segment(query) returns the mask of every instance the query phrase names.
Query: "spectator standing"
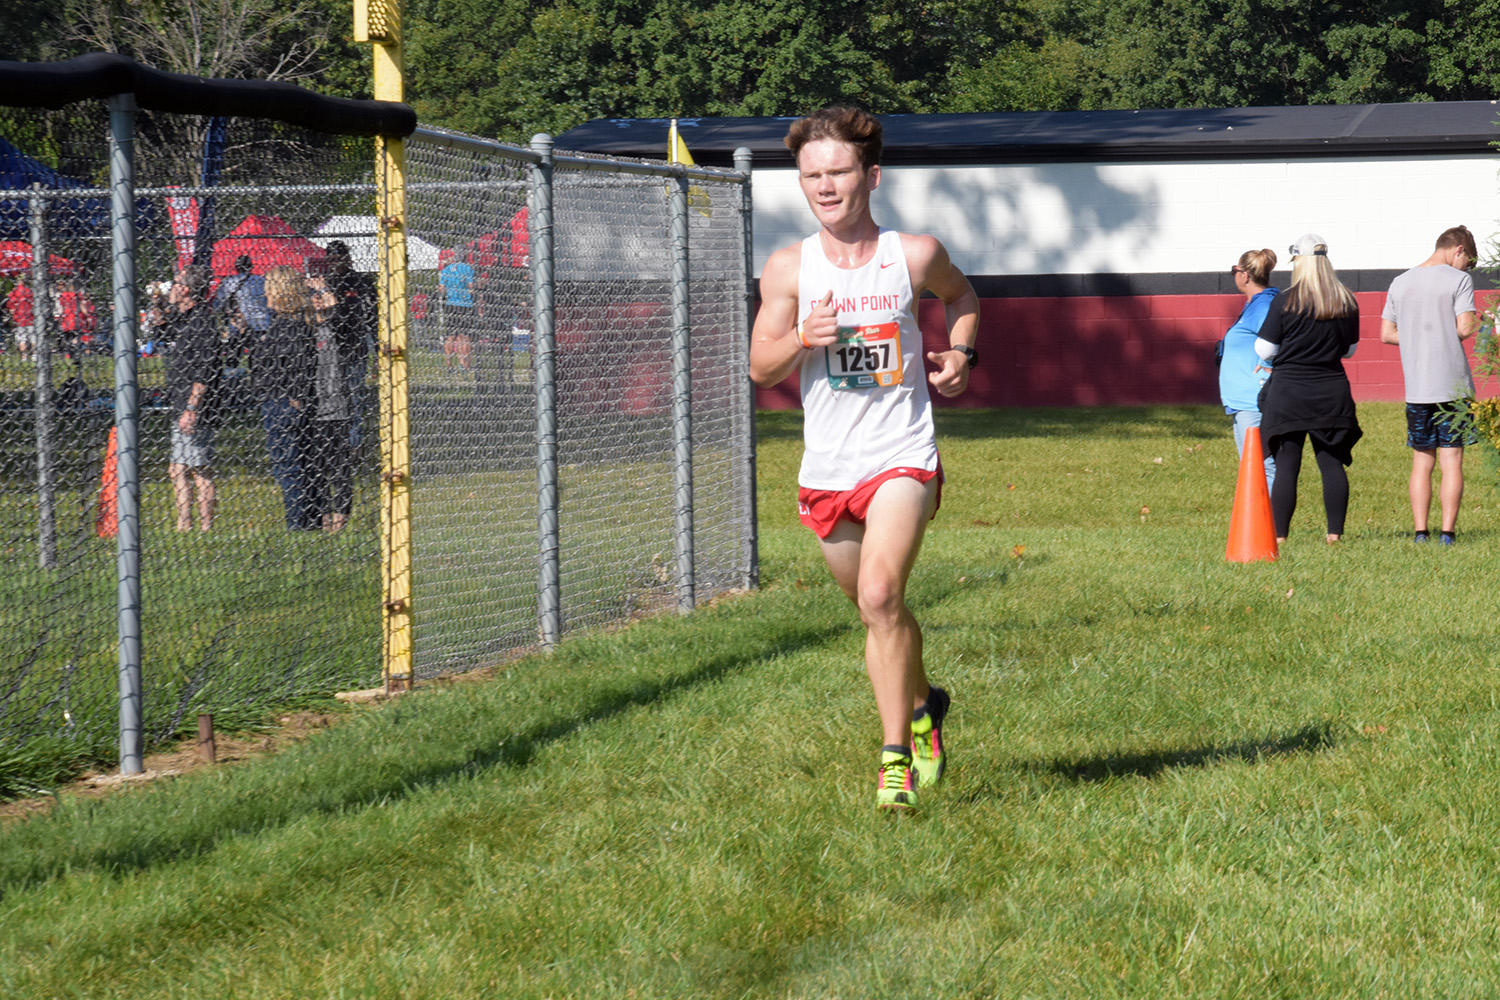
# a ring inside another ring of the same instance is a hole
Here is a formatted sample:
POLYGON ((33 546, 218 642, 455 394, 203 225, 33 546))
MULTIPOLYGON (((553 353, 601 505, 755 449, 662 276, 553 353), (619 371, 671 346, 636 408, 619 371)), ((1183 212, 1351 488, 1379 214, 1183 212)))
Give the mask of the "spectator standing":
POLYGON ((33 293, 28 283, 27 278, 23 275, 18 278, 15 286, 7 296, 7 309, 14 338, 20 359, 24 362, 35 349, 39 333, 33 293))
POLYGON ((269 329, 272 317, 267 301, 266 276, 253 273, 253 259, 247 254, 238 256, 235 262, 236 273, 228 277, 220 284, 213 301, 214 309, 224 312, 238 312, 243 318, 249 334, 258 337, 269 329))
POLYGON ((174 492, 177 531, 188 532, 192 527, 193 494, 196 487, 199 531, 210 531, 215 514, 216 498, 212 469, 217 396, 223 366, 222 341, 211 307, 205 303, 212 277, 205 267, 190 266, 178 272, 168 292, 167 308, 162 318, 162 325, 175 346, 167 357, 168 405, 171 423, 171 441, 168 471, 174 492))
POLYGON ((1462 465, 1465 445, 1478 441, 1471 422, 1466 419, 1476 390, 1463 343, 1479 330, 1472 279, 1467 272, 1474 264, 1477 250, 1472 233, 1464 225, 1445 230, 1437 239, 1433 254, 1425 261, 1393 279, 1382 314, 1381 340, 1399 347, 1405 385, 1407 444, 1414 457, 1408 486, 1416 542, 1428 542, 1433 469, 1440 469, 1440 540, 1444 545, 1453 545, 1464 486, 1462 465))
POLYGON ((287 529, 293 531, 316 530, 321 524, 315 493, 310 479, 308 422, 315 394, 317 346, 305 279, 292 267, 276 266, 265 274, 266 297, 271 319, 264 332, 250 331, 249 357, 252 386, 259 400, 273 477, 282 491, 287 529))
MULTIPOLYGON (((1277 262, 1277 255, 1270 249, 1246 251, 1230 269, 1236 288, 1247 300, 1238 317, 1225 334, 1219 371, 1221 401, 1226 413, 1232 417, 1237 452, 1242 456, 1248 428, 1260 426, 1259 394, 1271 371, 1255 352, 1255 341, 1272 302, 1280 290, 1269 286, 1271 273, 1277 262)), ((1274 487, 1275 461, 1268 455, 1264 461, 1268 490, 1274 487)))
POLYGON ((354 413, 353 395, 343 355, 345 341, 337 327, 341 307, 340 296, 326 279, 314 275, 307 280, 315 318, 316 348, 315 397, 308 429, 307 479, 311 482, 319 519, 324 532, 337 533, 346 525, 352 508, 352 453, 349 442, 354 413))
POLYGON ((476 272, 469 263, 456 259, 453 251, 445 250, 439 254, 439 281, 442 287, 445 368, 451 369, 455 360, 464 371, 470 370, 474 335, 478 322, 478 305, 475 295, 476 272))
POLYGON ((333 240, 327 247, 328 273, 326 287, 335 304, 330 321, 337 339, 337 347, 349 398, 349 447, 356 450, 361 443, 363 418, 368 404, 369 388, 368 383, 369 361, 377 334, 376 288, 371 276, 354 270, 349 249, 343 241, 333 240))
POLYGON ((1285 541, 1297 500, 1297 488, 1304 444, 1310 439, 1322 479, 1327 529, 1326 540, 1331 544, 1341 540, 1350 496, 1346 468, 1352 461, 1352 449, 1362 436, 1343 360, 1354 355, 1358 342, 1358 305, 1353 295, 1339 280, 1327 257, 1327 243, 1320 235, 1308 233, 1291 246, 1292 272, 1290 288, 1272 301, 1255 344, 1259 357, 1276 362, 1259 398, 1265 449, 1275 458, 1276 476, 1270 499, 1278 544, 1285 541))
POLYGON ((57 301, 58 326, 63 340, 65 353, 71 358, 81 358, 83 354, 96 350, 95 335, 98 328, 98 318, 97 309, 85 290, 81 289, 75 279, 69 278, 63 280, 57 301))

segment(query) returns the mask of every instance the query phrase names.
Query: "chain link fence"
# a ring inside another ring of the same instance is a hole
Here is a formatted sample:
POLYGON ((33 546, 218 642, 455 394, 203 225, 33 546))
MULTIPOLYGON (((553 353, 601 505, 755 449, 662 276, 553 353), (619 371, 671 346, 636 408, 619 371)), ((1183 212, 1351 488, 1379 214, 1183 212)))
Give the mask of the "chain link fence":
MULTIPOLYGON (((379 671, 378 480, 370 383, 376 312, 373 264, 339 252, 340 220, 372 218, 374 199, 368 140, 349 142, 264 121, 192 119, 141 111, 136 114, 135 183, 139 510, 143 726, 148 742, 191 728, 196 712, 212 711, 231 722, 302 694, 373 682, 379 671), (338 369, 342 382, 318 378, 320 361, 338 369), (189 404, 194 433, 181 432, 189 404), (273 309, 266 292, 285 292, 273 309)), ((5 341, 0 367, 0 520, 7 564, 0 615, 9 650, 0 654, 0 744, 58 735, 98 749, 117 738, 118 716, 113 304, 107 155, 109 116, 102 102, 87 102, 56 112, 10 109, 4 118, 0 204, 5 341)))
MULTIPOLYGON (((538 262, 531 247, 534 153, 421 128, 407 143, 408 228, 439 247, 435 271, 412 270, 410 380, 416 673, 425 677, 502 655, 538 641, 539 516, 538 396, 534 316, 538 262)), ((674 433, 671 198, 668 178, 629 172, 642 164, 557 155, 549 189, 554 228, 548 271, 553 283, 557 569, 560 631, 604 624, 675 605, 679 581, 674 433)), ((680 291, 691 304, 692 574, 699 599, 753 582, 753 510, 743 188, 728 176, 691 182, 688 240, 691 267, 680 291)))
MULTIPOLYGON (((687 194, 686 280, 673 281, 672 187, 688 183, 563 156, 540 172, 541 154, 424 129, 407 140, 407 305, 415 676, 429 677, 495 663, 548 641, 548 602, 562 632, 675 606, 702 600, 755 582, 751 401, 747 377, 746 194, 735 175, 695 175, 687 194), (691 385, 674 384, 674 341, 686 306, 691 385), (537 212, 538 180, 550 180, 547 211, 537 212), (540 296, 538 247, 552 249, 540 296), (539 502, 557 496, 552 532, 539 502), (684 493, 682 442, 692 460, 684 493), (559 583, 548 597, 548 559, 559 583)), ((382 442, 394 424, 379 409, 379 236, 370 139, 329 136, 263 120, 197 118, 141 111, 135 114, 135 378, 140 412, 133 456, 139 473, 141 724, 147 744, 192 730, 198 712, 247 721, 297 697, 379 684, 382 677, 382 442)), ((0 537, 7 568, 0 590, 0 758, 36 739, 60 740, 103 760, 121 733, 121 610, 117 522, 116 395, 107 113, 103 102, 78 102, 56 112, 0 107, 0 321, 0 537)))

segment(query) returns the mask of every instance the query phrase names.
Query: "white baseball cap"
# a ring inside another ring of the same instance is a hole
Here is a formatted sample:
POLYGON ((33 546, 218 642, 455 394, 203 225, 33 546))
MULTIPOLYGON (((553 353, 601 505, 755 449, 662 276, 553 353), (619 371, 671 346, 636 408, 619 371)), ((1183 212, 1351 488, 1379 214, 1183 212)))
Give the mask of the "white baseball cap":
POLYGON ((1327 255, 1327 241, 1320 235, 1313 233, 1306 233, 1300 237, 1290 246, 1289 252, 1292 256, 1327 255), (1315 249, 1320 246, 1325 248, 1321 250, 1315 249))

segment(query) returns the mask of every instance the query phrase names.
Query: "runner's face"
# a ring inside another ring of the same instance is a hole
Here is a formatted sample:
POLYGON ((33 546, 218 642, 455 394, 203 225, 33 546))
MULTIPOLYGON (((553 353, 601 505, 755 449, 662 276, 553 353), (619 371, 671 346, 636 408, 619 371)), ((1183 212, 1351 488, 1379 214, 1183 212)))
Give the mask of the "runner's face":
POLYGON ((880 169, 877 164, 866 170, 860 165, 857 153, 852 145, 833 139, 818 139, 804 145, 798 154, 799 183, 813 213, 822 225, 834 225, 851 220, 857 221, 867 214, 870 194, 879 183, 880 169))

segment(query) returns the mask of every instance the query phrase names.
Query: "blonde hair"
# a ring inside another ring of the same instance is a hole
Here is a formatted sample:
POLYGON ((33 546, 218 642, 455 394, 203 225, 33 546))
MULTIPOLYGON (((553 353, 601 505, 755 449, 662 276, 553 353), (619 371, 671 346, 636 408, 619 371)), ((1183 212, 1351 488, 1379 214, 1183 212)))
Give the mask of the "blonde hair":
POLYGON ((1318 252, 1293 256, 1291 283, 1283 297, 1285 313, 1312 313, 1317 320, 1324 320, 1358 314, 1358 304, 1353 294, 1338 278, 1326 255, 1326 245, 1320 244, 1313 249, 1318 252))
POLYGON ((282 265, 270 268, 265 274, 265 294, 267 304, 272 311, 282 314, 301 314, 305 317, 311 306, 305 282, 301 275, 292 267, 282 265))
POLYGON ((1277 264, 1278 259, 1276 253, 1268 248, 1257 251, 1253 250, 1247 251, 1239 257, 1238 266, 1245 271, 1249 279, 1256 284, 1264 286, 1269 285, 1270 274, 1277 264))

